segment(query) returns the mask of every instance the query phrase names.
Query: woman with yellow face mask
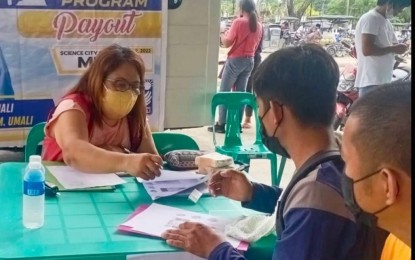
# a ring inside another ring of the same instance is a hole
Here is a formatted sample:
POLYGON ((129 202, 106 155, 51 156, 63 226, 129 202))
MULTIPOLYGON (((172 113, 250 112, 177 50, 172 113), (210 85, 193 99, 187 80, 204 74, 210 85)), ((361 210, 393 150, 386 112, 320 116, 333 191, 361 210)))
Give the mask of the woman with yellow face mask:
POLYGON ((44 141, 42 158, 48 161, 62 161, 72 167, 81 171, 93 173, 125 172, 142 178, 146 180, 153 179, 160 175, 160 168, 163 162, 156 149, 152 138, 151 131, 146 119, 146 111, 144 95, 144 63, 140 56, 133 50, 116 45, 112 45, 100 51, 90 66, 75 87, 66 94, 52 112, 45 128, 46 137, 44 141))

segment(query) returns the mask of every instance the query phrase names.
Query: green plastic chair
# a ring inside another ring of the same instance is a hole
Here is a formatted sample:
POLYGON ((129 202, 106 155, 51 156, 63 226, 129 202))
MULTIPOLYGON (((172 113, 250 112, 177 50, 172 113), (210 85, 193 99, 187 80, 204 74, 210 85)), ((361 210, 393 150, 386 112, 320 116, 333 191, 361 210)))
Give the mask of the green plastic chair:
POLYGON ((253 94, 246 92, 219 92, 214 95, 212 99, 211 111, 213 128, 214 127, 215 115, 217 106, 222 105, 227 106, 227 112, 224 144, 221 146, 217 144, 215 136, 215 131, 213 131, 213 140, 216 152, 230 156, 236 161, 237 161, 249 164, 251 159, 269 159, 271 164, 271 175, 272 185, 279 185, 286 162, 286 158, 282 158, 279 166, 277 170, 277 159, 276 155, 268 150, 262 142, 258 113, 258 108, 253 94), (257 123, 255 124, 256 136, 255 142, 250 145, 242 145, 240 133, 240 121, 242 117, 241 114, 242 108, 246 105, 251 106, 257 123))
POLYGON ((157 150, 160 155, 164 155, 170 151, 183 149, 190 150, 200 150, 197 144, 194 139, 187 135, 181 133, 161 132, 153 132, 152 134, 155 145, 157 150))
POLYGON ((29 162, 29 158, 32 154, 33 155, 39 154, 38 147, 40 142, 41 143, 42 142, 45 136, 44 130, 46 123, 47 122, 42 122, 37 124, 31 128, 28 135, 26 139, 25 148, 25 162, 29 162))
MULTIPOLYGON (((184 134, 178 133, 154 132, 152 134, 156 147, 156 148, 160 155, 163 155, 170 151, 175 150, 183 149, 192 150, 199 150, 199 147, 195 141, 191 137, 184 134)), ((45 135, 44 132, 45 122, 37 124, 31 128, 26 140, 25 151, 25 161, 28 162, 30 155, 38 154, 38 147, 39 143, 43 141, 45 135)))

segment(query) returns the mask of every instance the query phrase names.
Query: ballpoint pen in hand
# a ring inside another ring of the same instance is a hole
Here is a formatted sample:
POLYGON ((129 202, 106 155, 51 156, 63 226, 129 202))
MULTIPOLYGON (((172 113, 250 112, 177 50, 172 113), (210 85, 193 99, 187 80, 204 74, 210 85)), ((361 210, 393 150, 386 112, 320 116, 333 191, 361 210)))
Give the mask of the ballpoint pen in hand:
POLYGON ((249 168, 249 165, 247 164, 243 164, 241 165, 237 168, 234 170, 239 171, 243 171, 249 168))

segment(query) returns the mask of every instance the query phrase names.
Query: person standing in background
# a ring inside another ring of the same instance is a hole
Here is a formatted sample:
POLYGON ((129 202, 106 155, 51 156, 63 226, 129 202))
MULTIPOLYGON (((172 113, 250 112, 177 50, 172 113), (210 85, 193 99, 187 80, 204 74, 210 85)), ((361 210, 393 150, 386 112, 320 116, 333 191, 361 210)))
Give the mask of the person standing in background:
MULTIPOLYGON (((221 40, 224 46, 228 47, 232 46, 228 53, 227 61, 224 66, 220 88, 220 92, 229 92, 234 85, 236 91, 245 92, 248 80, 249 77, 254 66, 254 58, 255 52, 262 36, 262 26, 258 19, 255 8, 255 3, 251 0, 242 0, 239 2, 240 12, 240 17, 234 20, 229 31, 221 34, 221 40)), ((226 108, 222 106, 219 106, 219 119, 215 126, 215 132, 220 133, 225 133, 226 112, 226 108)), ((213 126, 209 126, 208 131, 213 132, 213 126)))
POLYGON ((322 33, 320 29, 321 29, 321 24, 316 24, 316 25, 312 27, 309 31, 309 32, 306 37, 305 42, 308 43, 313 43, 319 45, 322 38, 322 33))
MULTIPOLYGON (((262 60, 261 54, 262 52, 262 47, 263 33, 255 53, 254 60, 254 66, 248 80, 246 91, 247 92, 252 93, 253 87, 253 76, 257 68, 261 62, 262 60)), ((242 123, 242 128, 246 128, 247 129, 251 128, 251 119, 253 110, 250 106, 246 106, 245 109, 245 119, 243 125, 242 123)))
POLYGON ((357 55, 358 65, 355 86, 359 88, 359 96, 361 97, 378 86, 383 84, 390 83, 392 79, 393 66, 395 62, 394 54, 404 54, 408 47, 404 43, 399 45, 391 23, 389 20, 400 12, 406 7, 411 5, 411 0, 378 0, 376 7, 363 15, 359 20, 356 26, 355 44, 357 55))

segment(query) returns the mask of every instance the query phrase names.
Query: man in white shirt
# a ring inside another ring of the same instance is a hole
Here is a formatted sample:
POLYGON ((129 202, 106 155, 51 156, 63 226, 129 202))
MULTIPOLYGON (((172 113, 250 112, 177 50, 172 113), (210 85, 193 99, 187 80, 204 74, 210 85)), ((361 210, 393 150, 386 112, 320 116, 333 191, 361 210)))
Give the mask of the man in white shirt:
POLYGON ((406 7, 411 5, 411 0, 378 0, 376 7, 363 15, 357 23, 356 28, 355 44, 357 53, 358 65, 356 81, 355 86, 359 88, 359 96, 364 95, 377 86, 391 82, 393 67, 395 60, 394 58, 395 54, 402 54, 407 50, 408 46, 404 44, 399 44, 394 33, 393 27, 389 20, 391 18, 406 7))

